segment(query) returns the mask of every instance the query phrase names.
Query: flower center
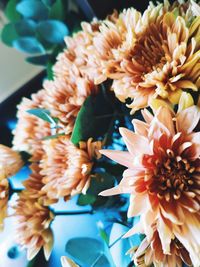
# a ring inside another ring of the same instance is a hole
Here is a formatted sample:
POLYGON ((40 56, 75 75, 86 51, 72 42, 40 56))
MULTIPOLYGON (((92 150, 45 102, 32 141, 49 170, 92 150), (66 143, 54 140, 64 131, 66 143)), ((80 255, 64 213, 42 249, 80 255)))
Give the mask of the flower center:
POLYGON ((156 168, 155 173, 153 177, 153 183, 149 187, 149 194, 156 194, 159 199, 164 199, 169 202, 171 199, 177 200, 180 198, 183 192, 191 192, 194 182, 192 178, 192 175, 195 169, 188 161, 180 156, 175 156, 172 150, 167 149, 167 157, 165 163, 156 160, 155 165, 156 163, 156 168))

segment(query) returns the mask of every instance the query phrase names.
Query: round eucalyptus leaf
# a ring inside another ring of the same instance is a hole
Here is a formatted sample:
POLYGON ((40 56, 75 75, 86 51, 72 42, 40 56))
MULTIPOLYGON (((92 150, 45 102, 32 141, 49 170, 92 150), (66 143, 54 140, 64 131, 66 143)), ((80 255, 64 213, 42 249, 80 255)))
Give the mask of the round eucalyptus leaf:
POLYGON ((3 29, 1 34, 1 38, 3 43, 9 46, 12 46, 14 40, 15 40, 19 38, 19 34, 18 36, 15 26, 15 24, 13 23, 8 23, 10 24, 6 24, 3 29))
POLYGON ((36 22, 34 20, 28 19, 24 19, 16 23, 15 24, 16 30, 19 35, 22 36, 34 36, 35 34, 36 22))
POLYGON ((16 8, 16 6, 18 2, 18 0, 9 0, 6 6, 5 13, 6 16, 10 21, 14 22, 20 20, 21 16, 17 11, 16 8))
POLYGON ((46 66, 48 62, 49 58, 49 56, 45 54, 45 55, 34 56, 32 57, 27 57, 26 60, 28 62, 35 65, 39 65, 46 66))
POLYGON ((51 7, 56 1, 57 0, 41 0, 47 7, 51 7))
POLYGON ((43 2, 42 2, 38 0, 25 0, 23 1, 18 3, 16 7, 16 9, 20 14, 26 18, 31 18, 37 20, 43 20, 48 18, 48 9, 43 2))
POLYGON ((66 245, 66 252, 77 261, 77 263, 81 264, 81 266, 91 266, 100 267, 102 266, 109 267, 111 266, 106 256, 105 255, 105 248, 103 243, 96 239, 92 238, 85 237, 81 237, 79 238, 73 238, 68 241, 66 245))
POLYGON ((44 53, 45 51, 45 50, 41 44, 42 43, 39 43, 37 39, 33 37, 21 37, 13 42, 13 47, 20 51, 27 53, 34 54, 44 53))
POLYGON ((69 32, 67 26, 63 23, 59 21, 55 20, 49 20, 41 22, 40 22, 37 27, 37 32, 45 39, 43 40, 50 42, 48 43, 53 43, 57 44, 59 43, 63 43, 64 39, 65 36, 69 34, 69 32))

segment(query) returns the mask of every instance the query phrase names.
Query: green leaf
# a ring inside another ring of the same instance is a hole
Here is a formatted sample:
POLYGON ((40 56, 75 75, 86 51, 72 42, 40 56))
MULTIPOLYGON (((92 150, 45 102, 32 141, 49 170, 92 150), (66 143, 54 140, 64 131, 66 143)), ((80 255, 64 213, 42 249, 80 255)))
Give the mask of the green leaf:
POLYGON ((49 57, 46 53, 45 55, 35 56, 31 57, 27 57, 26 60, 28 62, 35 65, 39 65, 46 66, 48 61, 49 57))
POLYGON ((26 18, 31 18, 37 20, 44 20, 48 18, 48 9, 44 4, 44 3, 39 0, 23 0, 17 4, 16 9, 20 14, 26 18))
POLYGON ((95 123, 94 110, 93 112, 92 101, 93 101, 92 96, 89 96, 85 101, 82 106, 77 116, 72 134, 71 139, 72 143, 76 145, 81 141, 85 141, 91 137, 94 136, 92 135, 94 130, 93 128, 95 123))
POLYGON ((94 203, 96 199, 96 196, 88 194, 80 194, 77 201, 77 204, 81 206, 89 205, 94 203))
POLYGON ((22 19, 24 20, 20 20, 20 21, 15 23, 16 32, 17 32, 19 36, 23 37, 24 36, 34 36, 35 34, 36 25, 35 21, 34 21, 30 19, 22 19))
POLYGON ((109 245, 109 236, 108 235, 102 226, 99 226, 99 233, 101 237, 106 244, 107 245, 109 245))
POLYGON ((48 110, 44 109, 31 109, 26 111, 28 112, 28 113, 37 117, 51 124, 53 125, 51 126, 56 126, 56 123, 54 119, 50 116, 50 112, 48 110))
POLYGON ((64 41, 64 37, 68 35, 69 33, 68 29, 66 25, 60 21, 56 20, 47 20, 39 23, 37 27, 37 31, 42 38, 46 41, 50 43, 56 44, 63 43, 64 41))
POLYGON ((44 47, 42 45, 36 38, 32 37, 22 37, 15 40, 14 39, 13 44, 12 42, 13 47, 22 52, 27 53, 33 54, 44 53, 45 51, 44 47))
POLYGON ((109 127, 110 121, 112 120, 113 112, 112 108, 111 108, 109 103, 107 103, 101 91, 96 95, 96 96, 92 95, 87 98, 81 108, 77 116, 71 138, 72 143, 76 144, 77 146, 80 141, 85 141, 92 137, 96 139, 99 137, 104 135, 107 131, 109 127))
POLYGON ((16 21, 20 20, 21 16, 17 11, 16 8, 16 6, 18 2, 18 0, 9 0, 6 6, 5 13, 6 17, 12 22, 16 22, 16 21))
POLYGON ((3 29, 1 34, 1 38, 4 44, 9 45, 7 46, 12 46, 14 41, 18 39, 19 37, 19 36, 16 31, 15 24, 13 23, 8 23, 10 24, 6 24, 3 29))
POLYGON ((64 21, 67 13, 68 11, 68 1, 66 0, 55 0, 57 1, 53 4, 49 13, 49 18, 52 19, 56 19, 62 21, 64 21))
POLYGON ((90 186, 88 190, 87 189, 87 194, 96 195, 96 196, 101 192, 104 190, 108 189, 113 187, 115 183, 115 179, 111 174, 104 172, 106 173, 101 172, 103 173, 96 173, 96 174, 92 176, 90 186))
POLYGON ((53 63, 49 61, 47 64, 47 74, 48 80, 54 80, 54 76, 53 69, 52 70, 53 66, 53 63))
POLYGON ((69 255, 75 259, 78 264, 85 266, 102 267, 102 266, 106 267, 110 267, 111 266, 106 256, 105 255, 105 248, 102 242, 101 242, 96 239, 92 238, 83 237, 81 238, 73 238, 68 241, 66 245, 66 251, 69 255))

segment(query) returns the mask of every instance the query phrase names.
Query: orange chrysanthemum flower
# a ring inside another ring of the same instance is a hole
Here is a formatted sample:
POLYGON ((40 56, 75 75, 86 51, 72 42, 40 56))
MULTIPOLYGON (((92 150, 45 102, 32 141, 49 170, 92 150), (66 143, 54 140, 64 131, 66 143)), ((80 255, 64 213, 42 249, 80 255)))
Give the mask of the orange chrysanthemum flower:
MULTIPOLYGON (((156 220, 156 226, 162 246, 163 254, 169 255, 171 252, 171 247, 172 241, 176 238, 186 249, 194 266, 200 266, 200 240, 196 237, 200 235, 199 219, 200 221, 200 134, 199 129, 195 129, 200 119, 200 109, 196 106, 192 106, 174 115, 168 108, 162 107, 157 110, 154 116, 146 110, 142 111, 145 121, 133 120, 135 133, 123 128, 120 131, 129 151, 102 151, 103 154, 129 168, 124 173, 123 179, 116 188, 103 192, 102 195, 110 195, 122 193, 127 193, 131 194, 128 215, 130 217, 140 215, 141 217, 140 222, 135 229, 144 229, 147 239, 151 240, 153 232, 153 226, 156 220)), ((135 233, 134 227, 129 233, 135 233)))
POLYGON ((32 164, 31 167, 32 173, 28 179, 24 182, 25 188, 19 195, 19 198, 15 207, 15 213, 17 225, 16 230, 16 242, 20 244, 23 248, 27 249, 27 258, 30 260, 35 257, 35 256, 40 250, 43 246, 45 257, 48 261, 53 245, 53 234, 50 228, 50 224, 54 218, 53 214, 46 205, 51 205, 54 201, 48 200, 46 195, 41 190, 43 185, 42 180, 42 176, 39 174, 40 170, 39 166, 36 164, 32 164))
POLYGON ((53 198, 65 197, 66 200, 71 196, 78 194, 87 190, 90 182, 90 176, 93 164, 94 164, 94 159, 101 157, 98 151, 101 147, 101 142, 99 141, 93 142, 91 138, 86 142, 80 142, 78 147, 72 144, 68 136, 62 136, 56 139, 48 140, 44 143, 44 149, 45 153, 40 163, 41 171, 40 173, 44 176, 43 181, 45 185, 42 189, 45 191, 49 198, 53 198))
POLYGON ((0 231, 3 230, 3 222, 5 218, 7 215, 7 207, 9 192, 9 183, 7 178, 13 175, 19 171, 23 165, 23 162, 19 154, 8 147, 0 144, 0 231))
POLYGON ((170 6, 166 0, 165 4, 159 4, 158 6, 150 5, 143 15, 134 9, 129 9, 120 14, 118 19, 114 22, 104 21, 100 27, 100 31, 94 38, 91 58, 95 57, 101 62, 100 68, 105 78, 109 78, 113 80, 112 88, 119 99, 124 102, 128 97, 134 100, 129 106, 133 112, 150 105, 153 98, 163 99, 174 104, 178 103, 182 90, 190 89, 194 91, 198 91, 200 85, 199 74, 200 52, 199 48, 200 44, 199 36, 200 30, 199 17, 195 17, 195 14, 191 12, 191 8, 190 3, 170 6))
POLYGON ((43 153, 42 148, 42 139, 47 136, 51 135, 50 124, 39 118, 35 116, 28 113, 27 111, 31 109, 44 108, 42 104, 45 98, 45 90, 40 90, 37 94, 33 94, 31 99, 23 98, 22 102, 18 107, 18 111, 17 115, 18 121, 17 126, 13 133, 14 133, 13 145, 15 150, 21 151, 25 151, 32 155, 33 153, 32 161, 39 161, 43 153))

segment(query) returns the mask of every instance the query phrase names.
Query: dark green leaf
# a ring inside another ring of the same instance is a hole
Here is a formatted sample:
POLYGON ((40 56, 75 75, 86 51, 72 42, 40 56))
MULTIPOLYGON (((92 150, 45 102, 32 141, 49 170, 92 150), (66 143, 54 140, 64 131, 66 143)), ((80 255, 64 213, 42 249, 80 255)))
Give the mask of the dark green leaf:
POLYGON ((93 101, 92 96, 89 96, 85 101, 80 110, 77 116, 72 134, 71 139, 72 143, 76 145, 81 141, 85 141, 89 138, 93 136, 94 129, 95 119, 92 102, 93 101))
POLYGON ((24 19, 16 23, 15 24, 16 32, 17 32, 19 36, 23 37, 24 36, 33 36, 35 35, 35 31, 36 25, 35 21, 34 21, 30 19, 24 19))
POLYGON ((97 239, 84 237, 86 238, 74 238, 69 240, 66 245, 66 252, 77 261, 77 263, 82 265, 85 266, 89 266, 102 267, 102 266, 106 267, 110 267, 108 260, 105 255, 105 249, 103 244, 99 241, 97 239))
POLYGON ((35 56, 26 58, 26 61, 32 64, 37 65, 41 65, 46 66, 48 61, 49 57, 48 55, 42 55, 40 56, 35 56))
POLYGON ((48 18, 48 9, 44 4, 44 3, 39 0, 24 0, 17 4, 16 9, 18 12, 26 18, 31 18, 37 20, 44 20, 48 18))
POLYGON ((12 46, 13 45, 13 41, 14 41, 19 38, 19 37, 16 31, 15 24, 13 23, 8 23, 10 24, 6 24, 3 29, 1 34, 1 38, 3 42, 4 43, 9 46, 12 46))
POLYGON ((49 18, 54 19, 61 20, 59 21, 64 21, 68 10, 68 1, 66 0, 56 0, 52 7, 51 8, 50 12, 49 13, 49 18))
POLYGON ((56 124, 54 120, 50 115, 50 112, 48 110, 44 109, 30 109, 32 110, 27 110, 28 113, 37 117, 55 126, 56 124))
POLYGON ((96 173, 93 177, 92 175, 90 186, 88 190, 87 189, 87 194, 96 195, 96 196, 101 192, 104 190, 108 189, 113 187, 115 183, 115 178, 111 175, 108 173, 96 173))
POLYGON ((41 43, 39 43, 37 39, 33 37, 22 37, 15 40, 13 42, 13 47, 20 51, 27 53, 33 54, 44 53, 45 51, 45 50, 41 43))
POLYGON ((104 241, 106 244, 107 246, 109 243, 109 237, 107 233, 106 232, 103 227, 100 226, 99 228, 99 232, 101 237, 104 241))
POLYGON ((9 0, 6 6, 5 13, 5 14, 10 21, 15 22, 19 20, 20 20, 21 16, 17 11, 16 8, 16 6, 18 2, 18 0, 9 0))
POLYGON ((52 66, 53 68, 53 63, 49 61, 47 64, 47 74, 48 80, 54 80, 54 76, 52 66))
POLYGON ((100 92, 95 96, 92 95, 87 98, 81 108, 76 119, 74 128, 72 134, 71 140, 76 146, 80 141, 84 141, 88 140, 88 138, 92 137, 95 139, 99 137, 104 135, 107 131, 109 127, 110 122, 112 119, 113 110, 112 109, 108 103, 106 103, 105 98, 104 98, 102 93, 100 92))
POLYGON ((44 21, 38 24, 37 30, 40 35, 41 36, 43 37, 45 41, 56 44, 65 42, 64 41, 64 37, 68 35, 69 32, 67 26, 63 23, 57 20, 46 20, 48 21, 44 21))
POLYGON ((96 196, 88 194, 80 194, 78 198, 77 204, 81 206, 89 205, 94 203, 96 199, 96 196))
POLYGON ((56 1, 57 0, 41 0, 47 7, 51 7, 56 1))

